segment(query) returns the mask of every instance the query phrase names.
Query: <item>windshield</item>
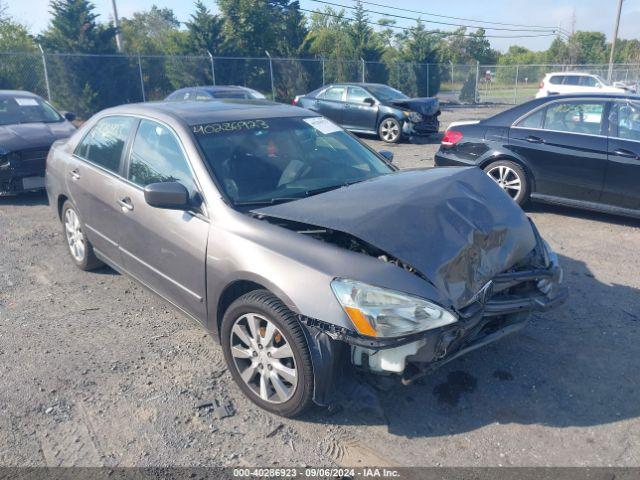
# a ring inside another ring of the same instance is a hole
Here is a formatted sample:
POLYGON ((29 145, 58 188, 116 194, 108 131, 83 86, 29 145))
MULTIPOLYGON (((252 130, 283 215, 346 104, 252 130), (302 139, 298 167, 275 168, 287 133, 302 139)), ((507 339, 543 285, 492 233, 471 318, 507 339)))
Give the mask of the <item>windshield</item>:
POLYGON ((378 99, 382 101, 401 100, 409 98, 408 96, 397 90, 385 85, 368 85, 367 88, 370 92, 374 94, 378 99))
POLYGON ((294 200, 392 172, 392 168, 374 153, 333 123, 321 117, 250 119, 238 121, 192 125, 192 130, 220 186, 235 205, 263 205, 294 200))
POLYGON ((43 100, 36 97, 26 96, 22 97, 18 96, 6 96, 0 97, 0 125, 42 122, 46 123, 59 122, 63 120, 56 110, 43 100))

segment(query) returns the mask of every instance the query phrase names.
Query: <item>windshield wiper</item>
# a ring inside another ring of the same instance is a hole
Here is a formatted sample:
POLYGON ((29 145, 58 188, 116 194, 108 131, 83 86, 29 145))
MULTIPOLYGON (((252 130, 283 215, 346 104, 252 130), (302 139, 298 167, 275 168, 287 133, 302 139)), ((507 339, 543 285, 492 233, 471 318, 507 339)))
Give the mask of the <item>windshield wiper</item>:
POLYGON ((273 205, 301 199, 303 197, 275 197, 275 198, 260 200, 254 200, 235 202, 232 204, 235 206, 256 206, 273 205))
POLYGON ((347 182, 331 186, 318 188, 317 189, 307 190, 304 195, 307 197, 323 193, 352 185, 363 181, 367 179, 361 179, 353 181, 347 182))

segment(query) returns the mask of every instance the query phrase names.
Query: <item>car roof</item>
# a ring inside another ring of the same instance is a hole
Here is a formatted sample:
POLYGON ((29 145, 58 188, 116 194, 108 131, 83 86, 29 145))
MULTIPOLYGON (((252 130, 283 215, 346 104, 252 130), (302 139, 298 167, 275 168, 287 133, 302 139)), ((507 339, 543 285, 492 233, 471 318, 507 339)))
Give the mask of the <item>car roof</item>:
POLYGON ((379 83, 361 82, 334 82, 336 83, 332 83, 325 85, 325 87, 334 86, 358 86, 362 87, 381 86, 387 86, 387 85, 379 83))
POLYGON ((204 123, 289 117, 304 117, 317 116, 319 115, 302 108, 258 99, 221 99, 214 102, 167 101, 127 104, 105 110, 101 114, 123 114, 156 117, 169 117, 188 125, 196 125, 204 123))
POLYGON ((245 91, 250 90, 246 87, 233 85, 218 85, 214 86, 204 85, 205 86, 200 86, 186 87, 176 90, 172 93, 175 93, 190 90, 203 90, 209 92, 234 91, 245 91))
POLYGON ((19 96, 35 98, 41 98, 41 97, 31 92, 20 90, 0 90, 0 97, 12 97, 19 96))
POLYGON ((597 76, 597 74, 596 74, 585 72, 563 71, 565 72, 553 72, 545 74, 548 76, 563 75, 589 76, 597 76))

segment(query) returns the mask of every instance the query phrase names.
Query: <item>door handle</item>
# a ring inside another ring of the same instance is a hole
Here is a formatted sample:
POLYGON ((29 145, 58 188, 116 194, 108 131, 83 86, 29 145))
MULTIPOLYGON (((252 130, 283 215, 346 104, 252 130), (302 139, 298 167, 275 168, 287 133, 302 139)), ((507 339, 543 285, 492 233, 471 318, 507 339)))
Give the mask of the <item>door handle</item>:
POLYGON ((77 168, 75 169, 70 171, 69 174, 73 180, 77 180, 80 179, 80 174, 78 169, 77 168))
POLYGON ((525 138, 526 141, 532 143, 545 143, 544 139, 543 139, 539 137, 530 135, 525 138))
POLYGON ((125 197, 117 201, 117 202, 121 207, 124 210, 131 211, 135 208, 134 207, 129 197, 125 197))
POLYGON ((637 154, 629 150, 624 149, 620 148, 621 149, 616 149, 612 154, 623 157, 628 158, 638 159, 639 157, 637 154))

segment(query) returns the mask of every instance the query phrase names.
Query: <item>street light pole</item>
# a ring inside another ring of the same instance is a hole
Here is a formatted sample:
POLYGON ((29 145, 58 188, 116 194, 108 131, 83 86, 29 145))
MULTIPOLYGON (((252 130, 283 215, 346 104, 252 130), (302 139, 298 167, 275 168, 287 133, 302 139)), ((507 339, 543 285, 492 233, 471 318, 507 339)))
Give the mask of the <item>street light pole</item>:
POLYGON ((608 81, 611 82, 612 78, 615 50, 616 42, 618 34, 620 19, 623 0, 618 0, 617 13, 615 25, 613 33, 609 64, 608 73, 608 81))
POLYGON ((112 0, 112 4, 114 19, 114 25, 116 29, 116 33, 115 38, 118 52, 122 52, 123 46, 122 37, 119 26, 119 20, 116 3, 116 0, 112 0))

